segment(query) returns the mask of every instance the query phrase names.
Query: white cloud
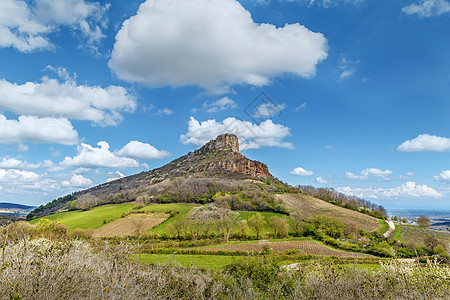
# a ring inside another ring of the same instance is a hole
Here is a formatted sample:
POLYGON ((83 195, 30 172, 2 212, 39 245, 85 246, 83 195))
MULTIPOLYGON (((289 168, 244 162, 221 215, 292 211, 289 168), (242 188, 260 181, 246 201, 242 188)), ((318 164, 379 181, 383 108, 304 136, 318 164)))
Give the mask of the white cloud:
POLYGON ((315 179, 317 183, 322 184, 329 184, 329 182, 322 177, 318 177, 315 179))
POLYGON ((444 170, 446 171, 442 171, 438 176, 435 176, 433 177, 435 181, 440 181, 450 183, 450 170, 444 170))
POLYGON ((167 86, 200 86, 212 92, 221 93, 228 91, 231 85, 244 84, 259 86, 268 84, 271 78, 285 73, 289 73, 304 77, 311 77, 315 75, 316 65, 327 57, 327 41, 321 33, 314 33, 297 23, 278 28, 270 24, 259 24, 254 22, 249 12, 236 0, 149 0, 141 5, 136 15, 125 21, 117 35, 109 66, 119 78, 134 82, 140 82, 154 87, 167 86))
POLYGON ((41 192, 58 190, 59 186, 56 180, 50 179, 46 178, 48 179, 45 179, 30 183, 26 183, 22 185, 19 184, 18 189, 15 189, 15 192, 22 193, 23 193, 24 188, 25 189, 37 190, 41 192))
POLYGON ((78 134, 74 129, 70 121, 63 118, 39 118, 32 116, 19 116, 18 120, 8 120, 5 116, 0 114, 0 143, 20 143, 24 142, 47 143, 57 143, 65 145, 75 145, 78 141, 78 134))
POLYGON ((82 175, 73 174, 70 180, 63 181, 61 184, 63 187, 70 188, 74 188, 89 187, 93 185, 93 183, 90 179, 86 178, 82 175))
POLYGON ((305 2, 309 2, 309 6, 316 4, 327 8, 332 7, 333 7, 344 4, 355 5, 359 4, 365 1, 366 0, 286 0, 284 1, 291 2, 295 2, 300 1, 305 2))
POLYGON ((0 48, 5 47, 13 47, 22 52, 29 52, 35 50, 40 50, 54 47, 48 37, 51 33, 56 31, 62 26, 67 26, 81 37, 82 44, 96 51, 96 43, 105 37, 101 30, 106 26, 106 20, 104 16, 110 5, 108 4, 102 5, 98 3, 87 2, 84 0, 37 0, 33 1, 11 0, 2 0, 0 3, 0 48))
POLYGON ((204 102, 203 105, 203 109, 211 113, 222 111, 230 109, 234 109, 238 107, 238 106, 235 101, 227 97, 224 97, 212 103, 204 102))
POLYGON ((110 177, 107 180, 107 182, 110 182, 115 180, 120 179, 125 177, 125 175, 119 171, 115 171, 117 172, 109 172, 108 176, 110 177))
POLYGON ((358 60, 354 61, 346 59, 347 58, 342 58, 340 63, 339 68, 341 71, 341 73, 339 77, 339 80, 343 80, 354 75, 356 72, 356 66, 361 62, 358 60))
MULTIPOLYGON (((134 112, 136 105, 135 99, 123 87, 117 86, 109 86, 105 88, 97 86, 77 85, 75 81, 69 78, 64 82, 44 77, 41 82, 27 82, 23 84, 19 84, 11 83, 5 80, 0 80, 0 108, 22 115, 30 115, 42 117, 60 117, 69 119, 84 120, 88 120, 102 126, 115 125, 119 123, 123 118, 120 112, 134 112)), ((69 76, 63 74, 66 70, 61 68, 56 71, 62 76, 69 76)))
POLYGON ((355 179, 366 180, 371 176, 381 178, 384 180, 388 180, 392 179, 389 177, 394 173, 390 170, 383 170, 385 171, 375 168, 367 168, 363 170, 362 170, 359 175, 356 175, 351 172, 346 172, 344 176, 348 179, 355 179))
POLYGON ((341 187, 337 188, 337 191, 347 194, 363 198, 371 198, 375 199, 384 198, 402 198, 415 197, 413 198, 428 197, 439 198, 443 196, 432 188, 425 185, 419 185, 414 182, 410 181, 405 183, 398 187, 385 189, 381 188, 374 187, 366 188, 359 188, 341 187))
POLYGON ((295 168, 292 172, 291 170, 290 174, 294 175, 303 176, 312 176, 314 173, 311 171, 306 170, 300 167, 295 168))
POLYGON ((174 113, 174 111, 170 109, 166 108, 162 108, 164 109, 159 109, 157 113, 159 115, 170 115, 174 113))
POLYGON ((398 145, 397 151, 404 152, 415 152, 424 151, 445 152, 450 151, 450 139, 448 138, 431 135, 423 134, 411 140, 408 140, 403 143, 399 146, 398 145))
POLYGON ((14 158, 3 158, 0 162, 0 168, 3 169, 9 169, 30 170, 34 170, 42 168, 48 168, 53 166, 53 164, 51 161, 47 160, 33 164, 34 163, 30 163, 14 158))
POLYGON ((17 151, 22 152, 28 152, 29 150, 29 149, 28 145, 21 143, 17 146, 17 151))
POLYGON ((304 101, 301 105, 296 107, 295 110, 296 112, 306 109, 307 103, 305 102, 304 101))
POLYGON ((263 103, 255 108, 255 112, 251 115, 256 118, 267 119, 272 118, 275 116, 279 116, 286 107, 286 104, 280 104, 276 105, 272 103, 263 103))
POLYGON ((117 155, 125 157, 140 159, 160 159, 166 157, 170 155, 167 151, 161 151, 149 144, 136 141, 131 141, 116 153, 117 155))
POLYGON ((74 167, 78 168, 79 167, 96 168, 100 167, 105 168, 121 168, 138 167, 139 163, 134 159, 129 158, 125 157, 120 157, 113 153, 109 151, 109 145, 106 141, 102 141, 97 144, 100 148, 93 147, 90 145, 83 143, 77 148, 78 152, 77 156, 73 157, 66 157, 59 165, 60 167, 65 168, 74 167))
POLYGON ((221 134, 228 133, 235 134, 239 139, 241 149, 257 149, 261 147, 282 147, 292 149, 295 147, 290 142, 283 142, 283 139, 291 134, 289 128, 279 124, 273 123, 272 120, 266 120, 258 125, 247 121, 243 121, 235 118, 230 117, 222 121, 222 123, 218 122, 214 119, 205 121, 200 123, 193 117, 191 117, 188 126, 188 132, 184 135, 180 135, 180 140, 185 144, 192 144, 197 146, 201 146, 221 134))
POLYGON ((11 169, 7 170, 3 169, 0 169, 0 182, 13 182, 17 183, 24 182, 37 181, 40 177, 40 175, 30 171, 11 169))
POLYGON ((425 17, 438 16, 443 14, 450 13, 450 2, 443 0, 420 0, 417 4, 413 4, 406 6, 402 8, 402 12, 408 15, 418 14, 421 17, 425 17))

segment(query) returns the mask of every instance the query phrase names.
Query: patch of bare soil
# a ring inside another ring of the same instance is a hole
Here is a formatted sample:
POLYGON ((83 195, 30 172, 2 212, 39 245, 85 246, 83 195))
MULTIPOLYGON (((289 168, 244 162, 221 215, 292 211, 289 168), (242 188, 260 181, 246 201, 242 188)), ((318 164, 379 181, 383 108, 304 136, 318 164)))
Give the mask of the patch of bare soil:
POLYGON ((163 222, 167 219, 169 215, 164 213, 149 213, 143 214, 132 214, 128 216, 107 224, 94 230, 93 236, 94 238, 111 237, 118 237, 137 236, 157 226, 163 222))
POLYGON ((299 250, 300 253, 306 255, 328 256, 345 257, 366 257, 366 255, 359 253, 347 252, 331 249, 321 244, 315 242, 309 241, 283 241, 279 242, 252 243, 233 245, 221 247, 212 247, 203 250, 216 251, 222 250, 225 251, 237 251, 237 250, 249 252, 256 251, 261 251, 266 244, 272 251, 277 252, 283 252, 287 250, 299 250))

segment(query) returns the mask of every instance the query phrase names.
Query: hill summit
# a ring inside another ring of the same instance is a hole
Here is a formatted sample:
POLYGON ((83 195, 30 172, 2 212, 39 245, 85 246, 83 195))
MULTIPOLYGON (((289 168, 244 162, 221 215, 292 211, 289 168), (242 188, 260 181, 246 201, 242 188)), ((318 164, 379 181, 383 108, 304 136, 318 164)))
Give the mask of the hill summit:
POLYGON ((240 153, 239 140, 235 134, 223 134, 207 143, 200 148, 181 157, 159 168, 109 182, 57 199, 52 202, 33 211, 28 217, 40 216, 71 208, 70 203, 78 200, 77 208, 86 196, 95 197, 95 204, 118 203, 133 201, 142 195, 151 195, 148 197, 157 197, 157 195, 173 194, 173 190, 182 189, 185 194, 184 201, 195 198, 192 194, 198 194, 200 190, 206 189, 206 193, 225 180, 229 183, 231 179, 234 186, 238 186, 244 179, 252 179, 262 182, 269 180, 279 182, 270 173, 267 165, 261 162, 251 160, 240 153), (197 184, 203 187, 188 195, 184 192, 197 184), (178 188, 179 182, 189 181, 182 188, 178 188), (175 186, 170 185, 175 182, 175 186))

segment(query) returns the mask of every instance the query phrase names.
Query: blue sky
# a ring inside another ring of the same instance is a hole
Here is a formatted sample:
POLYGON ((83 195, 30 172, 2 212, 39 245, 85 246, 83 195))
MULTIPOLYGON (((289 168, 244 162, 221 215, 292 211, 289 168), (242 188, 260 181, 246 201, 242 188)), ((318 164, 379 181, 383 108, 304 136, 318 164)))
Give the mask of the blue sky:
POLYGON ((362 0, 153 0, 143 1, 33 0, 3 0, 0 4, 0 201, 39 205, 63 195, 114 179, 161 166, 225 132, 235 133, 240 139, 244 156, 267 163, 273 175, 292 185, 310 185, 328 187, 381 204, 388 208, 450 208, 450 98, 450 2, 446 0, 410 0, 388 1, 362 0))

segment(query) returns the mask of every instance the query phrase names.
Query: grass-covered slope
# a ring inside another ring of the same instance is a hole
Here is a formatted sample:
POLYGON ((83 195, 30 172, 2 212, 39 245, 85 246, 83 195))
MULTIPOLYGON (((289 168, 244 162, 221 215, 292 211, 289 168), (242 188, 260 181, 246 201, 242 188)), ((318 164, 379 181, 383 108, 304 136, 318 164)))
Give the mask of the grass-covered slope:
POLYGON ((300 210, 303 218, 311 218, 320 215, 325 215, 339 219, 346 225, 357 230, 362 229, 369 232, 376 230, 380 225, 377 219, 371 216, 335 205, 307 195, 298 193, 288 193, 275 196, 282 201, 283 206, 290 210, 300 210))
MULTIPOLYGON (((45 218, 52 220, 67 226, 71 232, 72 231, 77 228, 84 229, 94 229, 103 226, 105 223, 116 220, 120 218, 122 214, 130 212, 136 205, 135 203, 124 203, 126 204, 114 205, 107 205, 96 207, 91 210, 87 211, 72 211, 53 214, 45 216, 45 218)), ((31 224, 36 224, 39 219, 35 219, 30 221, 31 224)))

